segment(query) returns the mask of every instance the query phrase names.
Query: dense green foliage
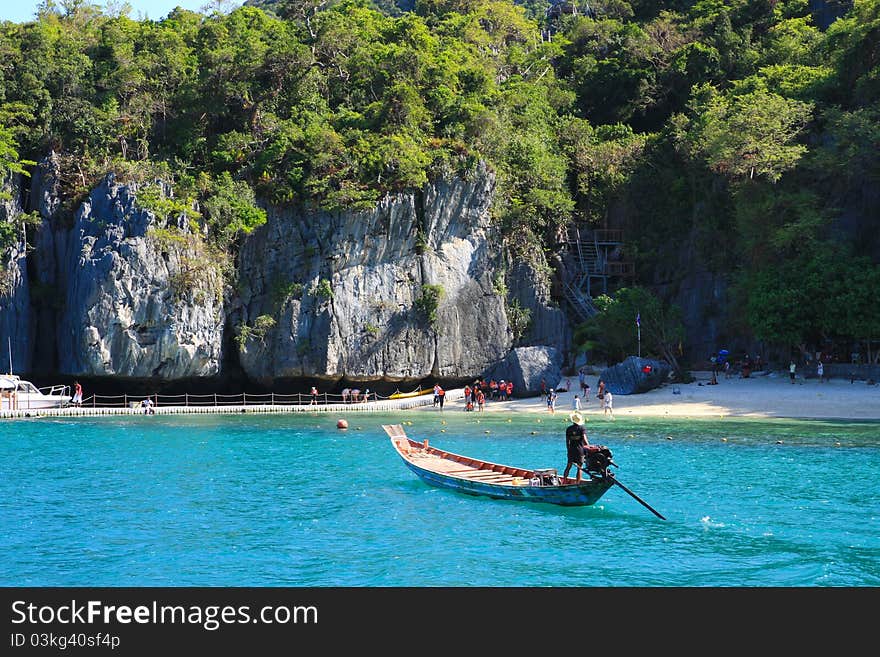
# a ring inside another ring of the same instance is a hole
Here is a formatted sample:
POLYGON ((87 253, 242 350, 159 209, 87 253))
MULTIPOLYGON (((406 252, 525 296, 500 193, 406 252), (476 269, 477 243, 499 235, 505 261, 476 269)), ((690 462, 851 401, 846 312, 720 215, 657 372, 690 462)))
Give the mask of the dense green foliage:
POLYGON ((880 247, 877 189, 880 176, 880 0, 861 0, 824 31, 814 24, 807 0, 666 1, 596 0, 590 14, 545 17, 546 1, 386 0, 279 0, 207 16, 177 8, 161 21, 134 21, 123 12, 104 13, 86 1, 46 2, 34 23, 0 25, 0 170, 19 172, 53 148, 63 158, 65 193, 73 201, 110 169, 149 179, 158 165, 175 188, 176 206, 158 197, 145 200, 168 212, 199 210, 217 244, 234 250, 237 236, 264 222, 266 204, 333 209, 370 208, 383 194, 418 187, 436 175, 469 174, 481 159, 497 173, 496 213, 509 247, 523 254, 559 249, 559 233, 570 221, 625 227, 643 284, 675 284, 669 245, 685 245, 692 260, 727 276, 740 293, 740 331, 785 346, 826 338, 877 339, 880 327, 867 285, 876 280, 880 247), (814 271, 849 277, 843 291, 815 281, 814 271), (836 313, 818 312, 803 300, 834 302, 836 313))
POLYGON ((417 309, 424 315, 430 325, 433 326, 437 323, 437 312, 440 301, 446 292, 442 285, 426 284, 421 286, 421 295, 415 299, 414 306, 417 309))
POLYGON ((639 354, 643 357, 662 359, 671 364, 677 376, 684 376, 678 361, 684 337, 680 310, 672 305, 663 304, 649 291, 640 287, 626 287, 619 290, 613 298, 603 294, 594 300, 599 313, 581 326, 576 336, 581 349, 589 349, 597 356, 605 358, 609 362, 618 362, 631 355, 639 354))
POLYGON ((268 315, 260 315, 255 320, 253 326, 245 324, 240 325, 235 339, 239 347, 240 351, 245 351, 250 340, 255 340, 261 344, 265 344, 265 339, 267 334, 277 323, 275 319, 268 315))

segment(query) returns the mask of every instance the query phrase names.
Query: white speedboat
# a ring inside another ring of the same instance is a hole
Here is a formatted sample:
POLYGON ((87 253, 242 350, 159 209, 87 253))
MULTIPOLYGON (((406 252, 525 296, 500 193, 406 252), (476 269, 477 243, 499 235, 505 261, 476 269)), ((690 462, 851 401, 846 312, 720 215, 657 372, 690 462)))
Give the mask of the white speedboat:
POLYGON ((22 379, 16 375, 6 374, 0 374, 0 410, 19 410, 67 407, 71 399, 68 385, 57 385, 41 388, 37 388, 33 383, 22 379))

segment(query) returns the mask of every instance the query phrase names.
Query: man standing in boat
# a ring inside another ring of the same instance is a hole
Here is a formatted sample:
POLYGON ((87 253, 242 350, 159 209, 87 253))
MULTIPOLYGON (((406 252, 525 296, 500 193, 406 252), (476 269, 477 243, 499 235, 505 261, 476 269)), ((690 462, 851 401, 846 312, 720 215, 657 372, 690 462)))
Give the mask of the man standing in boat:
POLYGON ((577 483, 581 483, 583 470, 585 459, 586 449, 589 444, 583 424, 584 420, 583 416, 577 412, 573 412, 570 416, 571 424, 566 429, 567 464, 563 476, 563 480, 568 477, 572 465, 576 466, 577 472, 576 479, 577 483))

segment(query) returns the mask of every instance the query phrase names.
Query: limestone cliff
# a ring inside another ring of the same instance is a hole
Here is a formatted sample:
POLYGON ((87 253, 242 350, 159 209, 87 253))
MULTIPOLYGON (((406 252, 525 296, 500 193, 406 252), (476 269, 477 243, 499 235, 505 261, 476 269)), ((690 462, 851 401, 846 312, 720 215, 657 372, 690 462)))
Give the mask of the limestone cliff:
POLYGON ((535 272, 504 257, 501 237, 489 213, 494 197, 494 175, 483 164, 468 176, 437 180, 417 190, 385 197, 370 212, 311 213, 270 206, 267 223, 243 239, 236 268, 223 266, 228 256, 212 251, 198 226, 185 216, 158 217, 145 187, 158 185, 166 197, 173 191, 162 183, 121 183, 110 173, 70 216, 61 211, 61 162, 52 153, 34 169, 29 196, 18 190, 2 208, 4 220, 21 214, 20 196, 41 216, 26 250, 23 229, 15 247, 4 252, 9 289, 0 298, 0 336, 14 335, 16 368, 45 375, 174 380, 227 374, 241 367, 249 378, 270 384, 276 379, 310 377, 334 380, 406 382, 427 378, 464 379, 478 376, 504 359, 514 346, 543 345, 565 350, 568 340, 567 322, 535 272))
POLYGON ((22 218, 23 211, 20 200, 21 194, 21 177, 15 174, 0 187, 0 371, 7 372, 10 367, 9 359, 11 350, 12 366, 16 373, 29 371, 31 366, 30 303, 26 257, 25 227, 22 218))
POLYGON ((41 337, 33 343, 32 371, 39 374, 53 374, 57 371, 58 335, 59 313, 63 310, 64 288, 59 265, 64 260, 70 233, 69 226, 61 217, 61 164, 57 154, 52 152, 32 171, 29 208, 38 213, 40 221, 32 237, 33 249, 28 258, 31 275, 31 302, 32 332, 41 337))
POLYGON ((494 189, 494 176, 483 167, 470 178, 430 183, 416 192, 387 197, 371 212, 310 215, 278 210, 270 212, 268 224, 254 233, 242 249, 240 274, 241 308, 237 316, 241 363, 248 375, 260 379, 317 375, 329 379, 404 381, 432 376, 450 378, 475 376, 506 355, 513 343, 503 298, 493 289, 493 277, 500 263, 499 241, 489 215, 494 189))
POLYGON ((60 373, 96 376, 154 377, 168 379, 215 375, 220 370, 223 315, 222 276, 198 235, 189 233, 186 224, 167 226, 137 204, 137 186, 119 185, 111 173, 91 194, 77 212, 59 277, 65 293, 64 309, 60 316, 58 340, 60 373))

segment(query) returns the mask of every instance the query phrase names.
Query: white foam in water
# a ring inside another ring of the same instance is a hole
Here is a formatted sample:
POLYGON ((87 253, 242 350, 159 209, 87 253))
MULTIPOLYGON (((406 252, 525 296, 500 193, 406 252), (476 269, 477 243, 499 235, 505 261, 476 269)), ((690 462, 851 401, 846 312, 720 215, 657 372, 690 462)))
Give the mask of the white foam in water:
POLYGON ((710 516, 706 515, 700 519, 701 524, 705 527, 724 527, 725 525, 724 523, 713 521, 710 516))

